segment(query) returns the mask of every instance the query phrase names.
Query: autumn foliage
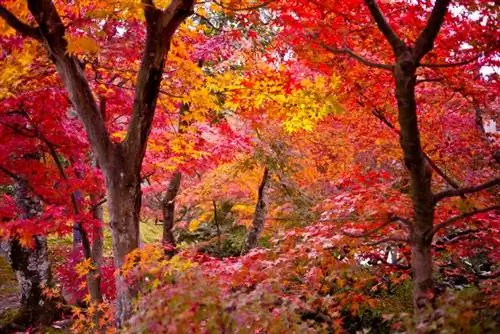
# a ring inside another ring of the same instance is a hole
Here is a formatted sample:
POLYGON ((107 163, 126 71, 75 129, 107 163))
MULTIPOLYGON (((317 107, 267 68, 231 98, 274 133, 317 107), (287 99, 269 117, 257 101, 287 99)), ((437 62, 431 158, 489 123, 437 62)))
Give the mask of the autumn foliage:
POLYGON ((490 332, 498 325, 499 276, 499 183, 500 143, 496 126, 498 110, 498 7, 484 0, 389 1, 359 0, 342 1, 282 0, 259 1, 127 0, 100 1, 2 0, 0 4, 0 235, 3 253, 20 281, 20 312, 11 324, 0 324, 6 331, 42 329, 53 324, 69 332, 192 333, 287 333, 490 332))

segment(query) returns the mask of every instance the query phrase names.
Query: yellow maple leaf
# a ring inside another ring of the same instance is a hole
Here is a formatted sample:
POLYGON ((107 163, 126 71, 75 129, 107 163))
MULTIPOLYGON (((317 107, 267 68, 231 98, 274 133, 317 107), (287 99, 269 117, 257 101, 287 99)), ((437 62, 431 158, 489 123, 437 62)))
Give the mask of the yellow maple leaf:
POLYGON ((88 258, 84 260, 76 265, 75 268, 76 273, 80 276, 84 276, 85 275, 92 270, 96 269, 95 268, 91 258, 88 258))
POLYGON ((91 37, 87 36, 76 36, 66 35, 65 38, 68 43, 67 49, 67 53, 72 54, 91 54, 91 55, 99 53, 99 46, 96 40, 91 37))

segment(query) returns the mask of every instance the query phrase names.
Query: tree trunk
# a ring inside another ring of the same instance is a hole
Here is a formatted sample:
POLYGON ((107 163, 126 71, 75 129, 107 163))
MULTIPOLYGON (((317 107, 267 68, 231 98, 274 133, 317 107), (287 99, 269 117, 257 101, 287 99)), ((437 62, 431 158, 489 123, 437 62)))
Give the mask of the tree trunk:
POLYGON ((242 250, 242 254, 246 253, 256 246, 260 234, 264 226, 267 210, 267 198, 265 192, 269 182, 269 172, 267 166, 264 170, 263 176, 259 187, 258 194, 258 198, 255 211, 254 217, 251 228, 247 235, 246 241, 242 250))
MULTIPOLYGON (((126 255, 139 246, 139 214, 141 202, 140 172, 155 111, 166 57, 169 51, 172 37, 181 23, 193 13, 194 0, 174 0, 164 9, 157 8, 152 2, 143 6, 146 25, 146 38, 141 63, 135 83, 135 95, 126 137, 122 143, 115 143, 111 140, 103 118, 103 112, 99 109, 90 85, 77 58, 68 53, 65 26, 53 2, 48 0, 28 0, 28 8, 38 25, 37 29, 30 30, 28 35, 38 40, 44 45, 60 76, 68 93, 69 98, 83 123, 93 151, 105 176, 115 265, 118 270, 124 262, 126 255)), ((122 326, 131 313, 131 299, 136 293, 136 289, 127 285, 121 273, 116 278, 117 297, 116 318, 118 327, 122 326)))
MULTIPOLYGON (((93 302, 99 303, 103 301, 101 286, 101 269, 103 249, 103 229, 102 225, 103 221, 103 210, 102 206, 98 205, 93 208, 93 217, 101 222, 101 226, 94 226, 92 232, 93 237, 93 241, 91 251, 91 256, 92 262, 95 267, 95 270, 93 270, 87 274, 87 283, 90 295, 93 302)), ((94 206, 97 202, 97 200, 91 196, 94 206)))
MULTIPOLYGON (((111 170, 103 169, 106 177, 108 206, 115 268, 121 268, 126 259, 126 255, 133 250, 139 247, 139 217, 141 205, 141 196, 140 175, 138 170, 134 171, 130 171, 125 168, 126 164, 120 162, 120 160, 115 160, 111 166, 111 170)), ((116 319, 118 326, 122 326, 131 314, 131 303, 132 299, 137 293, 137 288, 127 283, 121 272, 116 275, 116 289, 117 293, 116 302, 116 319)))
POLYGON ((413 300, 416 312, 421 309, 433 299, 432 263, 431 242, 428 237, 433 225, 435 204, 431 188, 432 171, 425 158, 421 146, 418 125, 415 96, 416 72, 416 65, 411 48, 407 48, 398 57, 394 70, 394 75, 396 83, 396 95, 399 113, 399 121, 401 129, 400 136, 400 143, 403 150, 405 165, 409 172, 411 185, 411 195, 415 218, 415 224, 411 233, 411 260, 413 280, 413 300))
POLYGON ((166 194, 162 201, 163 225, 163 235, 162 240, 163 244, 168 245, 175 247, 176 243, 172 230, 175 220, 175 199, 178 193, 180 186, 182 176, 181 172, 177 171, 174 174, 168 186, 166 194))
MULTIPOLYGON (((52 303, 44 298, 43 293, 43 287, 51 285, 51 270, 48 255, 47 238, 43 236, 35 236, 33 239, 33 244, 31 248, 27 248, 21 245, 18 238, 14 238, 4 243, 4 250, 6 251, 9 262, 13 270, 16 274, 20 289, 20 303, 21 307, 18 318, 15 321, 23 325, 39 322, 44 322, 51 321, 55 315, 52 303)), ((25 180, 21 179, 17 179, 14 185, 14 194, 17 205, 21 213, 19 219, 28 219, 36 217, 41 210, 40 203, 29 192, 29 187, 25 180)))

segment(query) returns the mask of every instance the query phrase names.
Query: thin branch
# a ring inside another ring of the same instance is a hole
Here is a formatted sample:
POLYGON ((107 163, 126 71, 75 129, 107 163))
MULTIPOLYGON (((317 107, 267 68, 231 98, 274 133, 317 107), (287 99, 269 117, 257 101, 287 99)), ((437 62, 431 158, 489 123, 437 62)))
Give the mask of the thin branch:
POLYGON ((421 63, 418 65, 422 67, 435 68, 442 68, 457 67, 466 65, 474 62, 479 59, 482 55, 481 53, 476 56, 470 59, 459 62, 453 63, 441 63, 443 64, 435 63, 421 63))
POLYGON ((472 211, 453 217, 445 221, 434 226, 432 230, 429 233, 427 238, 432 239, 435 234, 441 229, 445 228, 455 223, 456 222, 469 217, 473 216, 477 214, 483 213, 496 210, 500 210, 500 205, 496 205, 488 207, 485 208, 472 211))
POLYGON ((340 48, 335 48, 321 43, 321 46, 327 50, 333 53, 338 54, 345 54, 365 65, 376 68, 392 71, 393 70, 393 66, 394 65, 377 63, 369 60, 356 53, 352 50, 346 47, 340 48))
POLYGON ((6 168, 2 166, 0 166, 0 171, 1 171, 8 176, 14 180, 17 181, 23 180, 24 179, 20 176, 11 171, 6 168))
MULTIPOLYGON (((427 161, 433 170, 440 176, 449 184, 454 188, 457 189, 460 187, 457 183, 442 171, 434 162, 428 155, 426 152, 422 151, 424 157, 427 161)), ((376 108, 372 110, 372 114, 376 117, 392 130, 398 135, 400 135, 400 131, 391 123, 379 109, 376 108)))
POLYGON ((395 236, 391 237, 387 237, 377 241, 371 242, 365 245, 372 246, 373 246, 385 243, 395 242, 402 243, 400 242, 407 243, 409 242, 409 238, 405 237, 402 237, 395 236))
POLYGON ((404 42, 400 39, 391 27, 382 13, 375 0, 364 0, 364 1, 376 23, 379 28, 384 35, 396 54, 397 54, 403 50, 405 46, 404 42))
MULTIPOLYGON (((425 158, 433 170, 440 176, 449 184, 454 188, 457 189, 461 186, 457 183, 442 171, 434 162, 428 155, 426 152, 422 151, 423 154, 425 158)), ((461 197, 465 198, 462 196, 461 196, 461 197)))
POLYGON ((107 198, 106 197, 102 199, 98 202, 92 205, 92 210, 93 210, 102 205, 106 203, 107 202, 107 198))
POLYGON ((214 0, 213 2, 222 8, 228 10, 235 11, 247 11, 259 9, 264 7, 270 4, 276 0, 270 0, 263 2, 263 3, 252 6, 244 7, 237 8, 228 6, 224 4, 221 2, 214 0))
POLYGON ((442 25, 445 16, 447 12, 448 6, 451 0, 436 0, 435 4, 428 21, 426 26, 417 39, 415 43, 414 52, 414 56, 417 62, 425 56, 428 52, 432 50, 436 38, 442 25))
POLYGON ((488 189, 500 184, 500 177, 496 178, 482 184, 470 187, 461 188, 448 190, 440 192, 434 195, 435 204, 445 198, 465 195, 466 194, 473 193, 488 189))
POLYGON ((484 231, 485 230, 479 229, 468 229, 466 230, 452 233, 452 234, 444 236, 436 241, 435 244, 439 246, 449 243, 455 242, 460 239, 466 236, 484 231))
POLYGON ((38 29, 27 24, 21 21, 11 12, 2 5, 0 5, 0 17, 4 19, 6 23, 18 32, 26 36, 31 37, 37 40, 41 40, 41 35, 38 29))
POLYGON ((362 233, 353 233, 345 231, 341 231, 341 233, 347 236, 355 238, 362 238, 367 237, 376 233, 392 223, 398 223, 408 228, 411 228, 411 223, 409 220, 400 218, 400 217, 395 216, 391 216, 387 221, 375 228, 371 230, 366 231, 362 233))

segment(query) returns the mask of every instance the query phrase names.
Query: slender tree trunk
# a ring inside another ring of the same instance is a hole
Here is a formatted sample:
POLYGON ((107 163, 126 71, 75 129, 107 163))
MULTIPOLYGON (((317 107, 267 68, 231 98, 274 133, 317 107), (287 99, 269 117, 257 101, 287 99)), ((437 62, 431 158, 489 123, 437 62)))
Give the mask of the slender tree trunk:
POLYGON ((178 193, 180 186, 182 175, 180 171, 176 171, 173 176, 168 186, 167 191, 162 201, 163 225, 163 235, 162 240, 163 244, 168 245, 175 247, 176 243, 172 230, 175 220, 175 199, 178 193))
POLYGON ((261 232, 264 226, 267 210, 267 197, 265 192, 269 182, 269 172, 267 166, 264 170, 263 176, 261 182, 259 186, 258 194, 258 198, 255 210, 254 218, 252 223, 252 227, 248 233, 242 250, 242 254, 246 253, 256 246, 261 232))
POLYGON ((396 84, 396 95, 399 112, 399 121, 401 129, 400 142, 404 155, 404 162, 409 172, 411 185, 411 194, 415 218, 415 224, 411 233, 411 260, 413 280, 413 300, 416 311, 428 304, 433 297, 432 264, 431 241, 428 236, 433 226, 435 205, 431 185, 432 170, 428 164, 421 147, 416 108, 415 92, 416 76, 416 65, 411 48, 407 49, 399 55, 395 66, 394 73, 396 84))
MULTIPOLYGON (((103 210, 102 206, 98 205, 93 208, 93 213, 92 211, 93 218, 99 220, 102 224, 98 226, 94 226, 92 230, 93 240, 91 251, 91 256, 92 262, 95 267, 95 270, 93 270, 87 274, 87 283, 92 302, 93 301, 99 303, 103 301, 101 286, 101 269, 103 249, 103 229, 102 225, 103 221, 103 210)), ((91 199, 95 206, 98 201, 94 198, 91 199)))
MULTIPOLYGON (((35 236, 33 239, 33 244, 31 248, 27 248, 22 245, 16 237, 4 243, 4 248, 11 266, 16 274, 20 289, 20 302, 21 308, 17 321, 23 324, 28 324, 41 321, 49 321, 54 317, 52 303, 44 298, 43 293, 43 287, 51 285, 51 272, 48 254, 47 238, 43 236, 35 236)), ((17 205, 21 212, 20 219, 27 219, 36 217, 41 210, 39 201, 30 194, 28 185, 24 179, 17 179, 14 185, 14 194, 17 205)))

